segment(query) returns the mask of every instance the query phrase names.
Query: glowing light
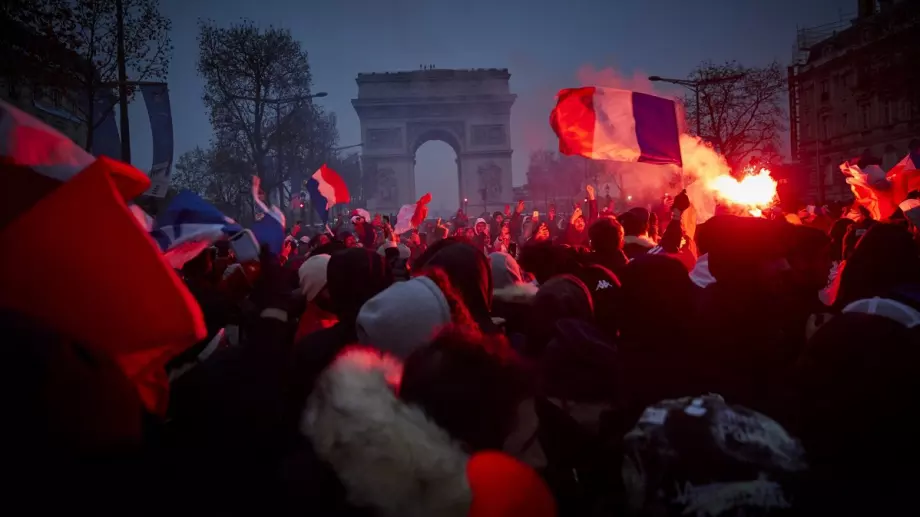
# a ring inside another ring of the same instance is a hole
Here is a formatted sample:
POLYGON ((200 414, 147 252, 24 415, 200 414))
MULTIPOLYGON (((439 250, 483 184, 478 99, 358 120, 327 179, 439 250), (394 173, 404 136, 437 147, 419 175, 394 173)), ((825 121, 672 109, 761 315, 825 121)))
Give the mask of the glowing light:
POLYGON ((740 181, 732 176, 727 174, 719 175, 708 182, 707 187, 721 200, 727 203, 747 208, 749 213, 755 217, 762 217, 762 210, 773 205, 777 196, 777 182, 772 178, 769 170, 764 168, 755 174, 754 167, 748 167, 744 169, 745 174, 740 181))
POLYGON ((627 200, 630 201, 632 200, 632 196, 630 194, 628 197, 627 195, 627 200))

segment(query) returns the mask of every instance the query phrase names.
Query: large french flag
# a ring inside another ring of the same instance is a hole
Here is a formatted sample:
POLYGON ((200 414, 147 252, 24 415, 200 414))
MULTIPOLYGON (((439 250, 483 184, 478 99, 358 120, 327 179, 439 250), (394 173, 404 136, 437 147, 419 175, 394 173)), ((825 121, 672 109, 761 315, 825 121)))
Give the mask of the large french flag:
POLYGON ((324 164, 307 181, 306 188, 310 196, 312 205, 324 224, 328 222, 330 209, 336 204, 344 204, 350 202, 350 194, 346 184, 339 174, 324 164))
POLYGON ((185 190, 176 195, 171 201, 168 207, 157 216, 149 232, 163 252, 165 258, 173 268, 180 268, 187 262, 198 255, 215 241, 232 235, 242 230, 241 226, 195 193, 185 190))
POLYGON ((599 87, 583 87, 561 90, 557 96, 557 104, 551 113, 550 122, 559 139, 559 149, 563 154, 584 156, 591 159, 616 161, 682 165, 679 141, 679 132, 677 108, 675 101, 661 97, 637 92, 599 87))
POLYGON ((63 135, 7 103, 0 101, 0 190, 6 194, 0 212, 0 240, 6 244, 0 258, 0 306, 12 310, 112 358, 132 382, 150 412, 164 413, 168 389, 163 366, 173 357, 207 335, 201 310, 185 285, 163 259, 158 248, 126 203, 146 191, 151 181, 133 166, 104 157, 94 158, 63 135), (67 231, 58 231, 62 224, 68 225, 67 231))

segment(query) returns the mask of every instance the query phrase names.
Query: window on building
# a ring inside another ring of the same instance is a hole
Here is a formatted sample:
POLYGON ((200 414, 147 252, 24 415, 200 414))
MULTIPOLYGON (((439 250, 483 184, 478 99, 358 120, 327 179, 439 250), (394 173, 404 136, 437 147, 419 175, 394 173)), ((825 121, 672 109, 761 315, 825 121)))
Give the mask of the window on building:
POLYGON ((843 113, 841 119, 841 130, 845 132, 845 131, 849 129, 848 124, 849 122, 847 113, 843 113))
POLYGON ((883 125, 888 125, 892 123, 892 112, 891 101, 885 100, 880 103, 880 123, 883 125))
POLYGON ((843 87, 848 88, 852 87, 853 84, 852 79, 852 73, 848 71, 842 75, 842 80, 841 80, 843 87))
POLYGON ((911 112, 911 106, 909 100, 904 99, 900 102, 900 106, 898 118, 900 120, 910 120, 911 112))
POLYGON ((812 138, 812 128, 810 124, 811 123, 804 123, 802 127, 803 127, 802 134, 803 132, 803 137, 808 138, 812 138))
POLYGON ((830 119, 827 115, 821 118, 821 131, 820 138, 829 138, 831 133, 830 132, 830 119))
POLYGON ((829 94, 830 90, 830 85, 829 81, 825 80, 821 82, 821 93, 822 95, 827 94, 829 94))
POLYGON ((61 92, 53 89, 50 93, 50 97, 54 107, 58 108, 62 107, 62 99, 61 92))
POLYGON ((869 104, 862 104, 860 107, 860 125, 862 130, 869 130, 871 121, 870 112, 870 108, 869 104))

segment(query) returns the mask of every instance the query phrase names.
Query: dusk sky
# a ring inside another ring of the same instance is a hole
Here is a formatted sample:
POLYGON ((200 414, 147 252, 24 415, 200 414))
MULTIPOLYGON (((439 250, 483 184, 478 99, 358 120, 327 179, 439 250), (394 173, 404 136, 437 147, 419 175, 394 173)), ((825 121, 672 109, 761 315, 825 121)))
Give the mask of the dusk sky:
MULTIPOLYGON (((324 108, 337 113, 341 146, 360 143, 359 121, 349 101, 357 95, 356 76, 359 72, 417 70, 420 64, 435 64, 439 68, 509 68, 512 92, 519 96, 512 112, 513 184, 523 184, 530 150, 555 147, 556 142, 547 122, 558 89, 589 83, 604 85, 619 77, 619 85, 648 88, 643 79, 649 74, 683 78, 702 60, 724 61, 734 59, 748 65, 765 65, 775 59, 786 65, 790 61, 797 26, 810 26, 833 22, 856 11, 857 0, 487 0, 235 0, 160 0, 161 11, 171 18, 174 53, 168 78, 173 112, 176 157, 197 145, 206 146, 212 134, 201 98, 203 81, 197 76, 197 19, 208 18, 225 27, 246 17, 265 27, 272 25, 289 29, 309 53, 314 92, 327 91, 330 96, 318 100, 324 108)), ((432 190, 436 199, 456 199, 456 167, 453 152, 445 143, 431 142, 419 149, 416 166, 418 191, 432 190)), ((136 101, 131 108, 134 163, 146 170, 150 163, 150 138, 144 105, 136 101)), ((661 93, 681 93, 672 89, 661 93)))

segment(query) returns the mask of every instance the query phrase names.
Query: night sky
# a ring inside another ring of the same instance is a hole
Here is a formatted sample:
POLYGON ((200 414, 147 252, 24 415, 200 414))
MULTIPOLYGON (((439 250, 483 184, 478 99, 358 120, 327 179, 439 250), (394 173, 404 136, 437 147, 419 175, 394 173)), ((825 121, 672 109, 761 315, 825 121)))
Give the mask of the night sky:
MULTIPOLYGON (((198 18, 209 18, 224 26, 246 17, 265 27, 272 25, 289 29, 309 53, 315 92, 326 91, 329 96, 317 102, 338 115, 341 146, 360 143, 359 123, 349 101, 357 95, 356 73, 417 70, 422 63, 444 68, 509 68, 512 92, 519 96, 512 112, 512 143, 514 150, 514 185, 524 184, 528 151, 557 145, 547 122, 558 89, 589 83, 648 90, 645 76, 685 77, 700 60, 723 61, 733 59, 749 65, 763 65, 775 60, 789 64, 797 27, 833 22, 856 12, 856 0, 547 0, 160 0, 161 11, 171 18, 174 50, 169 76, 174 123, 176 157, 197 145, 206 146, 212 133, 201 99, 202 81, 196 74, 198 18)), ((429 142, 417 154, 417 190, 431 190, 436 198, 431 207, 438 208, 438 199, 456 199, 455 155, 445 143, 429 142)), ((133 162, 146 171, 150 163, 150 134, 142 101, 131 106, 133 162)), ((673 95, 680 90, 664 89, 660 92, 673 95)))

